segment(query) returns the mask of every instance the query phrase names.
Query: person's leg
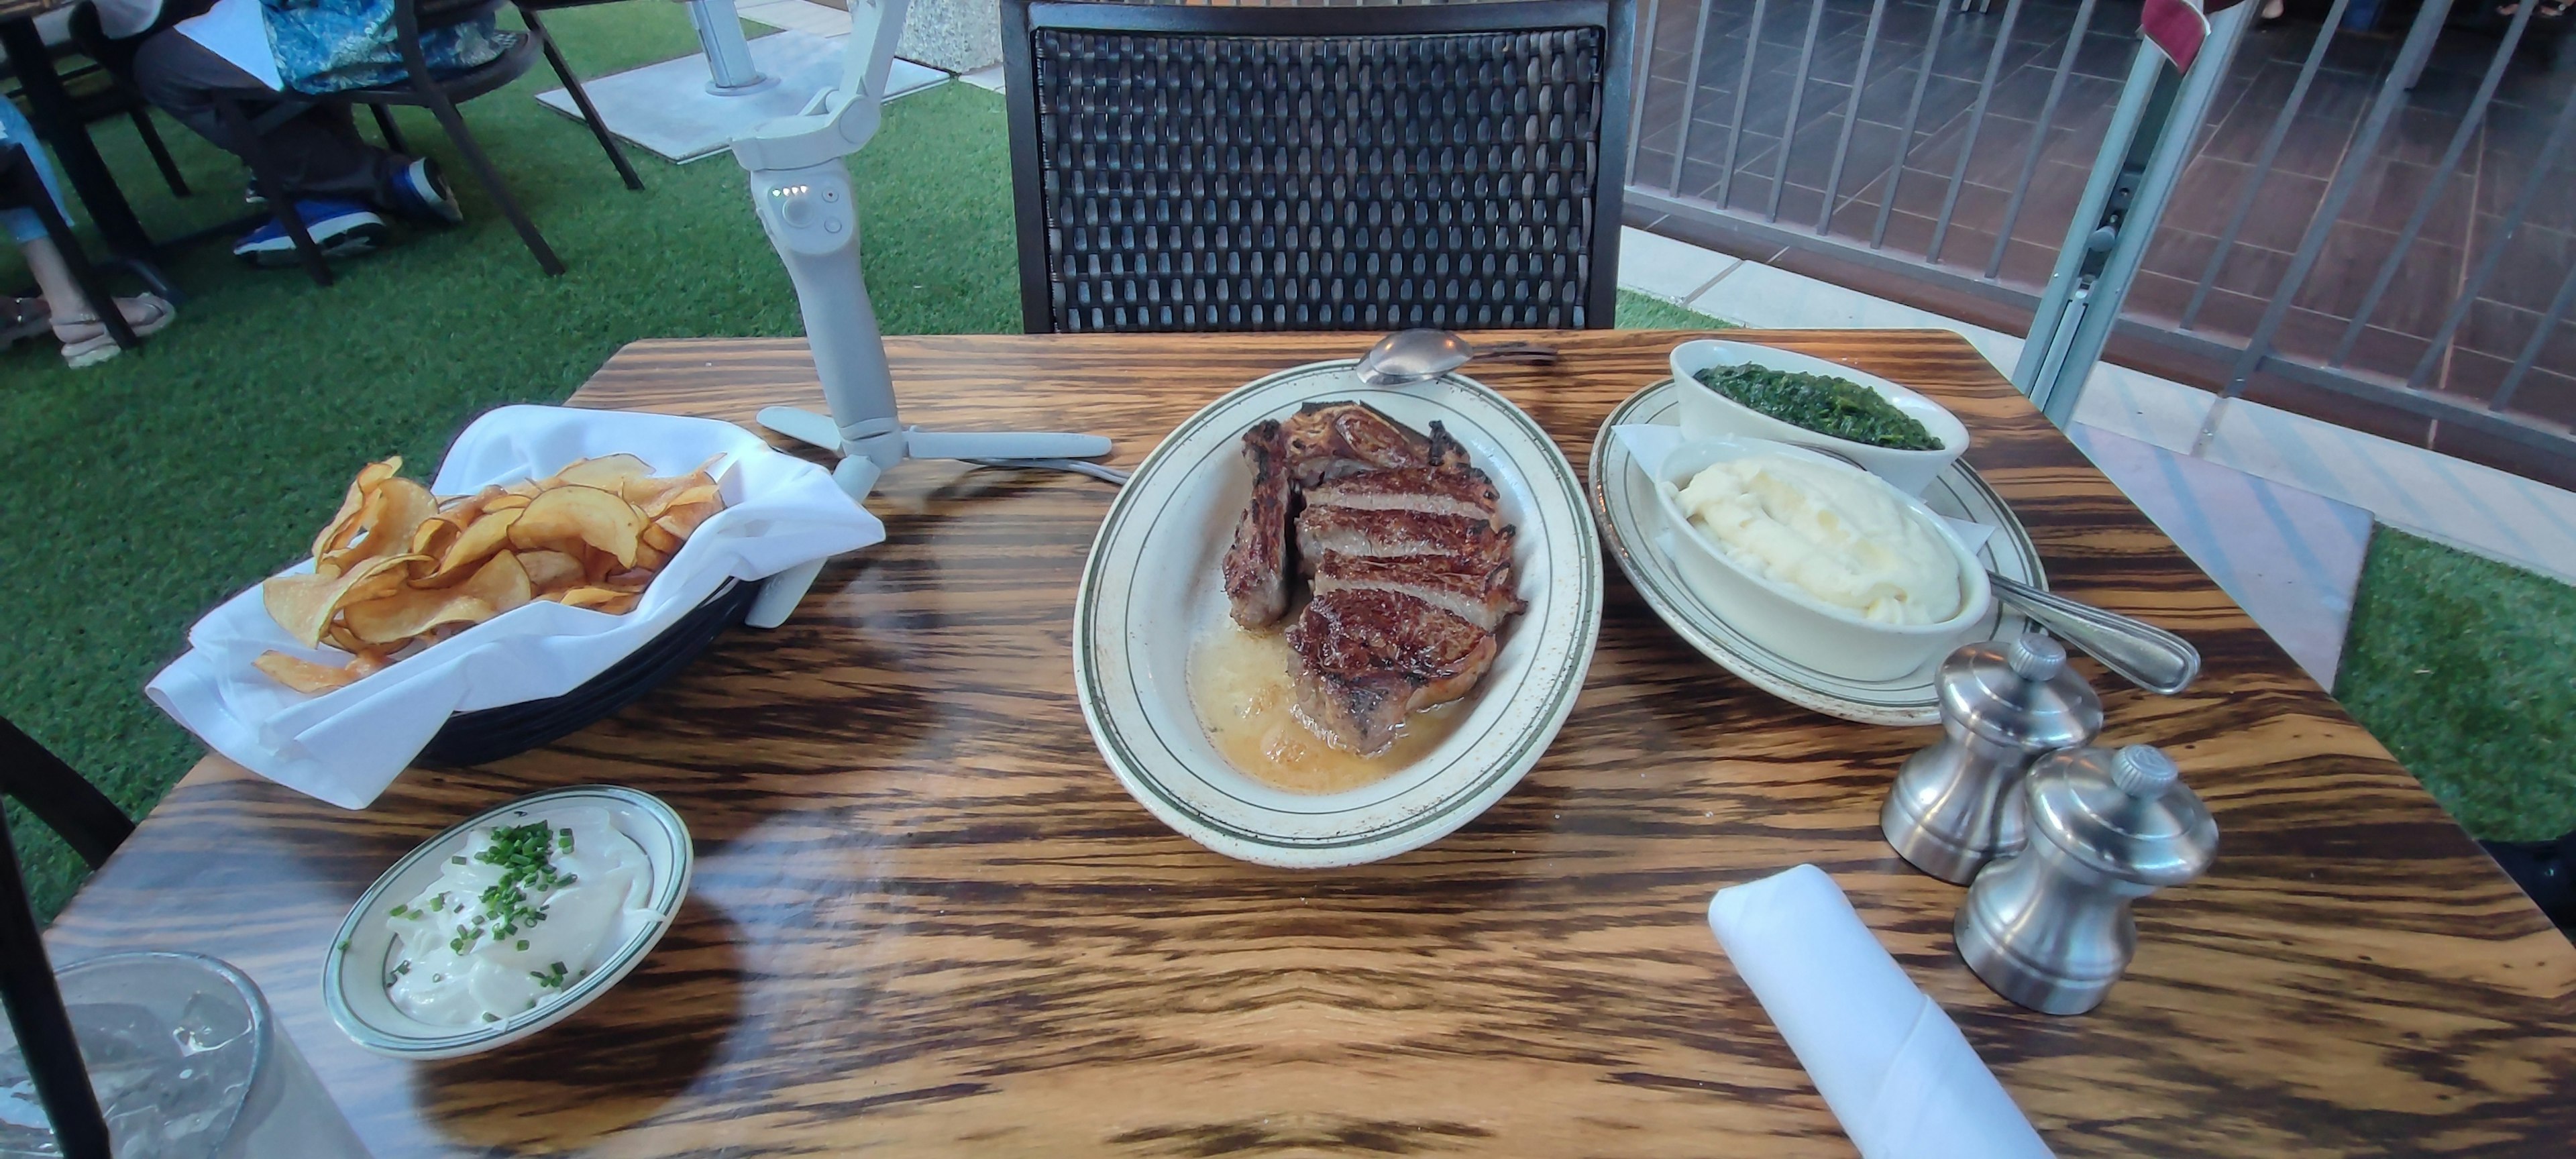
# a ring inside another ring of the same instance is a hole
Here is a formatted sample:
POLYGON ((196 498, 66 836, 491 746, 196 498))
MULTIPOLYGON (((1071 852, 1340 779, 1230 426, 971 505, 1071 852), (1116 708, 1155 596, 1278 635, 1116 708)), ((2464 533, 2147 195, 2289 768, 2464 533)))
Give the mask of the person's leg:
MULTIPOLYGON (((378 148, 360 137, 345 110, 315 110, 298 115, 262 134, 257 144, 287 190, 262 191, 271 195, 353 200, 390 208, 403 208, 396 185, 412 167, 413 160, 378 148)), ((220 114, 212 94, 219 90, 260 88, 259 81, 175 29, 153 35, 134 53, 134 80, 147 99, 193 131, 237 156, 247 157, 249 144, 238 140, 220 114)))
MULTIPOLYGON (((65 361, 74 368, 83 368, 113 357, 120 351, 72 275, 61 251, 47 237, 20 241, 21 250, 49 308, 52 333, 62 345, 65 361)), ((115 298, 114 304, 137 338, 157 333, 175 319, 175 309, 159 296, 150 294, 115 298)))

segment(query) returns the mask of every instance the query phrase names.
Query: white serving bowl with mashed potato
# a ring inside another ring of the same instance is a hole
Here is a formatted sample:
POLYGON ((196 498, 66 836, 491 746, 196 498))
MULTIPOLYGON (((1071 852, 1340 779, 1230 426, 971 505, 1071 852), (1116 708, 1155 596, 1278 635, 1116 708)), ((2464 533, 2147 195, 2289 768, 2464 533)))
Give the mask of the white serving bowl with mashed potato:
POLYGON ((1751 343, 1699 338, 1679 344, 1670 354, 1671 376, 1680 393, 1680 425, 1691 438, 1733 437, 1763 439, 1823 447, 1854 462, 1912 496, 1918 496, 1969 447, 1970 435, 1959 419, 1933 400, 1881 377, 1817 357, 1751 343), (1872 445, 1823 434, 1749 408, 1698 380, 1697 373, 1706 369, 1747 364, 1780 371, 1837 377, 1878 394, 1897 410, 1919 422, 1942 446, 1933 450, 1911 450, 1872 445))
POLYGON ((1733 628, 1785 658, 1833 676, 1863 680, 1899 677, 1954 649, 1987 614, 1992 598, 1985 570, 1957 535, 1921 502, 1880 477, 1807 448, 1759 439, 1695 439, 1671 450, 1654 472, 1666 550, 1695 593, 1733 628))
POLYGON ((465 821, 415 849, 377 880, 346 917, 326 960, 323 983, 326 1008, 351 1039, 375 1054, 436 1060, 486 1051, 520 1040, 568 1017, 617 983, 645 957, 669 926, 688 888, 694 856, 686 826, 664 802, 640 791, 611 786, 584 786, 525 797, 465 821))

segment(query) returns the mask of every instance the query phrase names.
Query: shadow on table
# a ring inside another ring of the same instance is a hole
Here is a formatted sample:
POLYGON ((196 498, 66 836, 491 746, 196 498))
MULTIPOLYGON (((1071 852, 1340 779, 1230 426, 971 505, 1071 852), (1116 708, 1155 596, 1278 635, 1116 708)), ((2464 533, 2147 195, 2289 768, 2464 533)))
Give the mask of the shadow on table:
POLYGON ((737 925, 721 911, 694 899, 683 905, 676 924, 636 971, 571 1018, 522 1042, 480 1055, 426 1064, 413 1070, 414 1100, 427 1126, 476 1151, 570 1153, 659 1114, 709 1073, 741 1019, 743 976, 737 925))

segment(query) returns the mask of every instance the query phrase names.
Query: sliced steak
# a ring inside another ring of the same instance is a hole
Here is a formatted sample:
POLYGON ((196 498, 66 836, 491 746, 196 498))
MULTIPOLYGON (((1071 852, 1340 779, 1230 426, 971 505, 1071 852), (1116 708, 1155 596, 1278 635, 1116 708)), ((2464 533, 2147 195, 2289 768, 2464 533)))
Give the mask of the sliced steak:
POLYGON ((1301 488, 1350 474, 1390 468, 1431 466, 1446 463, 1466 464, 1465 454, 1436 421, 1428 437, 1367 404, 1350 401, 1307 403, 1285 422, 1287 454, 1292 476, 1301 488))
POLYGON ((1327 553, 1364 558, 1446 557, 1442 570, 1473 572, 1511 564, 1516 529, 1506 526, 1497 528, 1484 518, 1396 509, 1310 506, 1296 519, 1296 545, 1302 570, 1309 570, 1327 553))
POLYGON ((1330 744, 1356 753, 1372 754, 1388 747, 1409 713, 1465 696, 1489 669, 1498 648, 1494 633, 1412 595, 1388 590, 1345 589, 1317 594, 1289 630, 1289 642, 1300 658, 1298 710, 1308 725, 1330 744))
POLYGON ((1499 494, 1488 477, 1471 467, 1451 466, 1385 469, 1347 476, 1305 488, 1307 506, 1317 506, 1420 511, 1438 514, 1478 517, 1490 523, 1496 521, 1499 494))
POLYGON ((1273 623, 1285 613, 1289 596, 1289 509, 1291 489, 1285 451, 1286 436, 1281 422, 1266 419, 1243 434, 1242 453, 1253 475, 1253 493, 1239 519, 1232 545, 1224 557, 1222 573, 1233 619, 1246 628, 1258 628, 1273 623))
POLYGON ((1311 585, 1317 597, 1340 591, 1384 591, 1407 595, 1489 631, 1498 630, 1506 618, 1521 611, 1525 605, 1515 594, 1511 565, 1485 565, 1473 559, 1436 556, 1373 558, 1327 553, 1318 560, 1311 585))

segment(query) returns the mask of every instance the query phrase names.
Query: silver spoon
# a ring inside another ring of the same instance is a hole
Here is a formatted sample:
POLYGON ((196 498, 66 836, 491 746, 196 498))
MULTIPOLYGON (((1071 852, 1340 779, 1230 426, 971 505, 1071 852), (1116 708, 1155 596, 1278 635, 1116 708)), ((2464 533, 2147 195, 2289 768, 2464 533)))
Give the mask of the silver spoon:
POLYGON ((1356 374, 1365 385, 1381 387, 1401 385, 1436 378, 1478 357, 1552 363, 1557 357, 1556 349, 1525 342, 1507 342, 1477 347, 1456 333, 1435 329, 1412 329, 1390 333, 1375 344, 1359 361, 1356 374))
POLYGON ((1998 575, 1989 569, 1990 586, 1997 595, 2064 640, 2099 660, 2106 668, 2141 687, 2162 695, 2176 695, 2188 687, 2198 672, 2201 659, 2195 648, 2177 635, 2134 618, 2038 589, 1998 575))

